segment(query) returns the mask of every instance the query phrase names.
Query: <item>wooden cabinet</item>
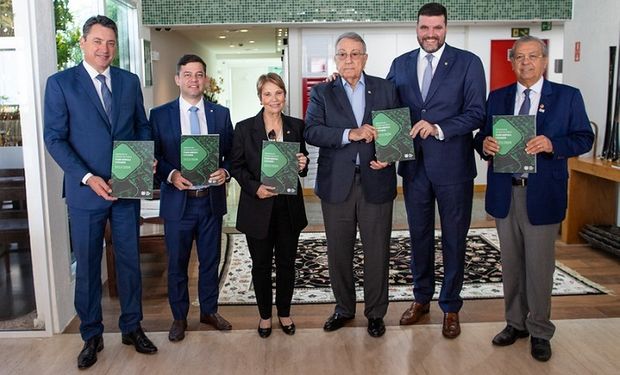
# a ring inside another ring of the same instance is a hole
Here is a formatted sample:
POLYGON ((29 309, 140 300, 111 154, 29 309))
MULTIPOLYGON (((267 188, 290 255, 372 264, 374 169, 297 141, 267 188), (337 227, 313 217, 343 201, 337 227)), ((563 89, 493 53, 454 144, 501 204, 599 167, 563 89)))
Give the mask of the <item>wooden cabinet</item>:
POLYGON ((585 224, 599 224, 616 225, 617 211, 617 184, 620 180, 620 167, 612 166, 611 162, 589 157, 569 158, 568 165, 570 176, 568 190, 568 205, 566 217, 562 224, 561 240, 568 244, 585 243, 578 233, 585 224))

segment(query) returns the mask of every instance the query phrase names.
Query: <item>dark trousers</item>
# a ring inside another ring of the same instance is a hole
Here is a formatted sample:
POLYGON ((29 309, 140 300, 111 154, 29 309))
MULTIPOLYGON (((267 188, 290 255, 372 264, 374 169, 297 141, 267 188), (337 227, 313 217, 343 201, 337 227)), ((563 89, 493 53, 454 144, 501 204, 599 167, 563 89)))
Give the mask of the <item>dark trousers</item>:
POLYGON ((414 286, 414 296, 417 302, 424 304, 430 302, 434 294, 435 284, 434 270, 435 258, 434 228, 435 224, 435 201, 437 201, 441 222, 442 238, 441 236, 444 270, 444 278, 439 297, 439 304, 443 312, 458 312, 463 304, 460 294, 462 288, 464 273, 464 262, 467 233, 470 225, 473 194, 473 180, 449 185, 435 185, 428 179, 422 160, 419 160, 415 175, 409 179, 403 179, 403 187, 405 202, 412 245, 412 257, 411 268, 414 286))
POLYGON ((168 296, 174 320, 186 320, 189 309, 188 276, 188 268, 192 245, 195 238, 199 265, 198 293, 200 304, 200 313, 205 314, 211 314, 217 312, 217 302, 219 294, 218 267, 220 261, 222 216, 212 214, 209 196, 201 198, 188 198, 183 217, 179 221, 165 220, 165 239, 168 252, 168 296))
POLYGON ((275 198, 267 237, 263 239, 246 236, 248 246, 252 260, 252 276, 260 317, 268 320, 272 315, 272 264, 275 253, 276 281, 276 299, 277 315, 281 317, 290 317, 290 306, 294 290, 295 272, 295 260, 298 246, 299 232, 291 230, 290 216, 288 212, 288 206, 286 197, 281 195, 275 198))
POLYGON ((119 320, 119 327, 122 333, 128 333, 137 329, 142 319, 141 295, 142 291, 138 242, 139 232, 139 218, 140 202, 136 200, 125 200, 121 199, 113 203, 108 209, 98 210, 87 210, 74 207, 68 207, 70 223, 71 240, 76 262, 75 307, 81 322, 80 327, 81 336, 84 341, 103 333, 101 298, 102 293, 101 276, 101 265, 103 250, 103 241, 106 222, 110 220, 112 236, 114 246, 117 283, 121 313, 119 320))

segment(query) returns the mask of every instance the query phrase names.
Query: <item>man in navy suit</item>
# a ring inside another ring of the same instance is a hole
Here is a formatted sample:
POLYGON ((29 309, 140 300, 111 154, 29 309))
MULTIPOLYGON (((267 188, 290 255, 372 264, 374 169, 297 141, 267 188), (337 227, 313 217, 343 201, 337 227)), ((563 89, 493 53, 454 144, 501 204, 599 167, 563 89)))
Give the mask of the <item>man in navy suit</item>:
POLYGON ((555 263, 555 242, 561 222, 565 216, 567 201, 567 158, 579 155, 590 150, 594 137, 585 109, 584 102, 578 89, 544 80, 543 75, 548 63, 547 45, 541 40, 531 35, 518 39, 510 51, 510 59, 518 82, 490 93, 487 105, 487 124, 475 137, 476 149, 485 160, 490 160, 501 149, 498 143, 492 136, 493 115, 527 114, 536 116, 536 136, 527 142, 525 152, 536 155, 537 172, 515 177, 509 173, 495 173, 491 161, 488 168, 486 198, 486 211, 495 218, 500 242, 504 290, 506 326, 491 342, 495 345, 502 346, 511 345, 519 338, 524 338, 531 334, 531 354, 536 360, 547 361, 551 356, 550 340, 556 329, 550 320, 551 296, 555 263))
POLYGON ((456 338, 460 333, 458 313, 462 306, 460 294, 463 280, 466 237, 470 223, 473 193, 473 180, 476 175, 472 132, 483 125, 486 88, 483 66, 479 58, 473 54, 445 44, 447 24, 447 9, 440 4, 430 3, 421 7, 418 13, 417 38, 421 48, 404 54, 395 59, 386 78, 395 83, 401 103, 409 107, 413 126, 410 132, 416 149, 416 160, 399 163, 398 173, 402 176, 405 201, 412 244, 412 261, 411 266, 414 288, 414 302, 402 315, 400 325, 415 324, 428 311, 435 287, 434 267, 435 259, 434 233, 435 211, 435 200, 438 206, 441 224, 444 277, 439 297, 439 305, 444 313, 442 333, 446 338, 456 338))
POLYGON ((77 264, 76 272, 75 307, 81 321, 80 332, 85 344, 78 358, 78 368, 91 367, 97 361, 97 352, 103 349, 103 330, 101 304, 101 266, 103 239, 106 222, 110 221, 115 250, 115 256, 121 312, 119 323, 124 344, 133 345, 140 353, 154 353, 158 350, 145 335, 140 325, 142 318, 141 295, 142 290, 138 246, 140 201, 117 199, 111 196, 110 184, 113 140, 151 140, 151 129, 146 118, 140 82, 137 76, 127 71, 110 66, 116 52, 117 28, 114 22, 105 16, 95 16, 85 22, 80 44, 85 60, 77 66, 57 73, 48 78, 45 96, 44 121, 44 137, 48 151, 64 172, 64 194, 68 208, 72 245, 77 264))
POLYGON ((335 312, 325 323, 324 330, 331 331, 341 328, 346 322, 354 318, 356 307, 356 298, 353 265, 354 244, 358 225, 364 254, 364 283, 365 315, 368 319, 368 333, 375 338, 385 333, 384 317, 388 306, 388 269, 393 200, 396 194, 396 181, 395 166, 375 159, 374 141, 377 137, 377 130, 371 126, 371 111, 397 107, 398 102, 394 86, 386 80, 364 74, 363 70, 367 59, 366 44, 357 33, 344 33, 337 39, 335 56, 339 77, 331 82, 319 84, 313 88, 306 116, 305 138, 308 143, 319 147, 318 167, 315 190, 320 199, 326 231, 328 260, 330 279, 336 302, 335 312))
POLYGON ((195 238, 199 264, 198 290, 200 305, 200 321, 221 330, 230 330, 232 325, 217 313, 218 302, 218 267, 220 259, 222 218, 226 211, 226 198, 225 183, 231 179, 228 170, 233 134, 230 112, 227 108, 207 101, 202 94, 209 79, 206 73, 206 63, 197 55, 183 55, 177 64, 175 80, 180 89, 179 98, 151 110, 150 121, 153 127, 155 146, 155 155, 158 162, 156 172, 161 181, 160 216, 164 219, 165 239, 168 255, 168 296, 174 320, 169 332, 169 340, 174 342, 182 340, 185 336, 189 306, 188 281, 188 267, 192 245, 195 238), (219 134, 220 168, 210 174, 210 186, 196 186, 181 174, 180 151, 181 136, 191 134, 219 134))

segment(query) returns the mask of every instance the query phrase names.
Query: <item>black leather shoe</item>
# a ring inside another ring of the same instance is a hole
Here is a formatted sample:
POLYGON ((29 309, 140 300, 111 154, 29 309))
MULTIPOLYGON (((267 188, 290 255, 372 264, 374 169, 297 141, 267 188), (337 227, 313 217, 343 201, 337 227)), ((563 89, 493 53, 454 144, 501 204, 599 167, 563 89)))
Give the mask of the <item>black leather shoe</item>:
POLYGON ((122 343, 126 345, 133 345, 137 352, 145 354, 153 354, 157 352, 157 348, 147 337, 141 327, 132 332, 126 334, 122 334, 122 343))
POLYGON ((98 335, 90 339, 85 342, 83 348, 78 356, 77 363, 79 369, 85 369, 90 367, 97 362, 97 353, 103 350, 104 346, 102 336, 98 335))
POLYGON ((367 330, 370 336, 375 337, 380 337, 384 334, 386 330, 384 322, 382 318, 371 318, 369 319, 368 320, 368 326, 367 330))
POLYGON ((531 353, 532 357, 539 361, 545 362, 549 360, 552 354, 550 343, 550 341, 542 338, 531 337, 531 353))
POLYGON ((169 341, 176 342, 183 340, 185 336, 185 331, 187 328, 187 320, 174 320, 169 331, 169 341))
POLYGON ((529 332, 526 330, 519 330, 508 324, 504 329, 493 338, 492 344, 498 346, 506 346, 511 345, 516 342, 517 338, 525 338, 529 336, 529 332))
POLYGON ((296 327, 293 321, 290 325, 284 325, 280 319, 280 317, 278 317, 278 320, 282 330, 285 334, 290 335, 294 335, 296 330, 296 327))
POLYGON ((271 326, 267 328, 261 328, 260 323, 262 321, 259 321, 259 325, 257 330, 260 337, 262 338, 266 338, 270 336, 272 331, 272 327, 271 326))
POLYGON ((334 331, 343 327, 346 322, 351 320, 355 317, 346 317, 338 313, 334 313, 333 315, 328 318, 324 325, 324 330, 330 332, 330 331, 334 331))

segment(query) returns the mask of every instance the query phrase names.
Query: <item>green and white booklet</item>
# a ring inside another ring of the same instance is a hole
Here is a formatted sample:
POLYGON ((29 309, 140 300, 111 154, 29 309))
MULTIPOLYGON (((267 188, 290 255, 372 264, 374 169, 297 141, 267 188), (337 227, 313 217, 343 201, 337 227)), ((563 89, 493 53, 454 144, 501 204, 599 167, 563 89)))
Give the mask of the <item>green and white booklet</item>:
POLYGON ((493 136, 499 144, 500 148, 499 152, 493 157, 493 171, 499 173, 536 173, 536 155, 532 154, 527 154, 525 150, 527 142, 536 136, 536 123, 535 116, 531 115, 495 115, 493 118, 493 136))
POLYGON ((372 125, 377 129, 378 137, 375 142, 375 151, 377 160, 383 162, 393 162, 407 160, 415 160, 415 154, 413 141, 409 133, 411 129, 411 122, 409 108, 397 108, 395 109, 372 111, 372 125))
POLYGON ((298 186, 298 162, 296 154, 300 152, 300 144, 297 142, 277 142, 264 140, 262 144, 261 163, 261 182, 265 185, 275 187, 275 192, 279 194, 290 195, 296 195, 298 186))
POLYGON ((219 134, 210 134, 208 135, 182 135, 180 151, 181 171, 182 176, 188 180, 195 186, 210 186, 215 184, 210 182, 209 176, 219 168, 219 134))
POLYGON ((113 145, 112 164, 111 168, 112 174, 112 196, 119 198, 140 199, 151 199, 153 194, 153 175, 154 145, 153 141, 114 141, 113 145))

